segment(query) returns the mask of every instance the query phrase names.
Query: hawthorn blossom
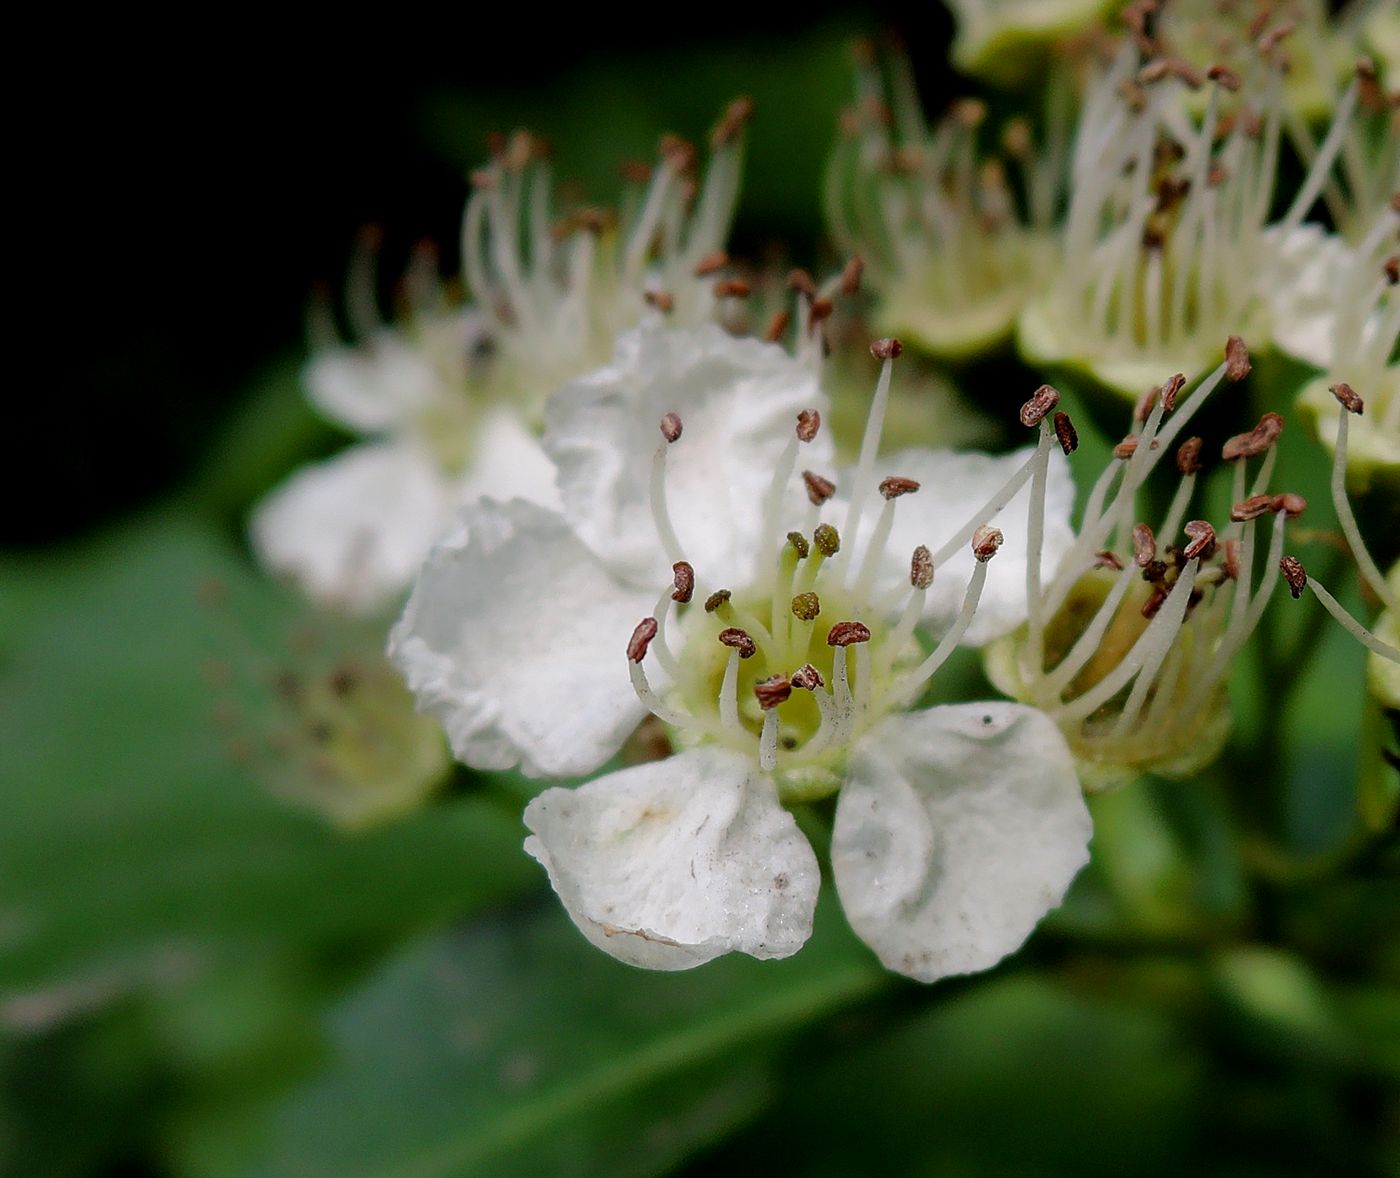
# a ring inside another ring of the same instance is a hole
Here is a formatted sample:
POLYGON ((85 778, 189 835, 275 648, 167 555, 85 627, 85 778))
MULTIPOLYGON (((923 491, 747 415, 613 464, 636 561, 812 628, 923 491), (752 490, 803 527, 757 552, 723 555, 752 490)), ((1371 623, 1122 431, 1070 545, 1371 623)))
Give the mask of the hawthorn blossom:
POLYGON ((257 507, 250 527, 253 546, 264 565, 296 582, 315 600, 355 612, 373 612, 398 600, 433 544, 451 530, 460 508, 487 493, 556 507, 551 465, 538 440, 543 405, 562 384, 607 362, 617 336, 643 320, 691 326, 708 321, 729 296, 717 276, 728 263, 721 249, 732 217, 740 178, 742 128, 750 108, 743 100, 729 108, 713 135, 711 161, 700 183, 694 146, 673 136, 664 137, 657 167, 631 166, 622 214, 586 208, 555 215, 549 153, 542 141, 522 132, 499 144, 490 165, 476 172, 463 219, 463 276, 474 301, 455 307, 430 258, 419 259, 403 285, 407 314, 398 325, 382 321, 375 293, 375 240, 365 243, 350 272, 346 302, 358 343, 341 342, 329 313, 322 314, 304 379, 311 401, 324 416, 366 439, 333 459, 298 470, 257 507))
POLYGON ((983 77, 998 85, 1021 84, 1031 77, 1061 45, 1090 30, 1100 18, 1116 6, 1112 0, 948 0, 956 20, 956 33, 952 49, 953 61, 961 71, 983 77))
MULTIPOLYGON (((1047 420, 1032 451, 1001 459, 908 452, 881 459, 894 473, 879 478, 875 461, 897 342, 876 345, 885 360, 856 469, 834 478, 812 373, 774 347, 710 332, 658 334, 644 328, 620 341, 614 364, 562 391, 549 408, 545 445, 558 463, 563 512, 549 513, 526 503, 486 504, 469 514, 465 535, 434 550, 391 641, 391 653, 423 705, 443 721, 459 758, 480 768, 520 764, 529 774, 588 774, 603 766, 648 712, 661 720, 676 752, 667 758, 540 794, 526 809, 527 850, 541 862, 583 935, 617 958, 645 968, 683 969, 735 950, 765 959, 794 953, 808 937, 821 873, 787 806, 839 793, 832 850, 836 886, 853 926, 890 968, 924 980, 987 968, 1018 947, 1086 862, 1090 826, 1069 752, 1055 727, 1034 709, 1000 703, 917 709, 926 684, 988 605, 990 634, 1016 623, 1026 572, 998 569, 999 522, 1068 514, 1072 491, 1047 420), (941 641, 926 654, 916 634, 933 617, 941 641), (904 548, 904 529, 920 531, 927 542, 904 548)), ((1064 520, 1039 529, 1043 559, 1053 562, 1072 537, 1064 520)))

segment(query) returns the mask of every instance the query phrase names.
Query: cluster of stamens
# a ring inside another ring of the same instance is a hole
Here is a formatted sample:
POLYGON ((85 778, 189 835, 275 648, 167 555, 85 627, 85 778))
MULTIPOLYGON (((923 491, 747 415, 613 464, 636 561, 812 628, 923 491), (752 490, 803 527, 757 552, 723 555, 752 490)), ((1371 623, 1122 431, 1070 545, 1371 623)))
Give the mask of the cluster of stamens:
POLYGON ((815 409, 800 413, 762 505, 761 548, 745 584, 704 590, 704 573, 686 560, 667 509, 665 475, 668 451, 683 441, 683 423, 674 412, 663 416, 652 476, 652 510, 672 571, 653 614, 640 621, 626 646, 631 681, 640 699, 683 741, 715 741, 755 755, 762 770, 775 773, 786 797, 817 797, 839 786, 841 761, 850 744, 879 719, 913 702, 968 628, 978 605, 989 561, 1003 542, 1000 531, 973 521, 936 554, 921 544, 910 555, 907 586, 891 587, 878 578, 898 502, 921 489, 916 481, 897 475, 876 479, 874 466, 898 340, 882 340, 871 349, 884 362, 840 528, 821 515, 837 505, 835 481, 812 470, 798 471, 800 449, 816 437, 822 424, 815 409), (957 618, 933 651, 923 657, 915 635, 937 567, 968 543, 977 559, 957 618), (808 502, 799 526, 785 531, 786 492, 799 478, 808 502), (653 689, 644 665, 649 659, 658 664, 668 684, 653 689), (880 509, 869 518, 866 510, 878 499, 880 509))

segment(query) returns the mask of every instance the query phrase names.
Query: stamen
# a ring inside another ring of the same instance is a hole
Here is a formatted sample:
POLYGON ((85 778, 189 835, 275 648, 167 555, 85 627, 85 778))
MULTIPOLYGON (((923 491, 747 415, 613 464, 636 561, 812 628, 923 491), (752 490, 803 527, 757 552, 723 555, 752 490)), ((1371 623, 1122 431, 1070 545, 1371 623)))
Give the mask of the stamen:
POLYGON ((882 367, 872 401, 862 442, 855 475, 855 485, 843 527, 849 540, 854 543, 857 539, 865 501, 873 476, 873 469, 889 398, 894 359, 902 353, 902 345, 898 339, 887 338, 875 341, 870 348, 871 354, 882 361, 882 367))
POLYGON ((770 711, 789 699, 792 693, 793 685, 792 680, 786 675, 778 673, 756 683, 752 688, 762 711, 770 711))
POLYGON ((916 589, 926 590, 932 585, 934 577, 934 566, 929 549, 924 544, 915 548, 911 558, 910 584, 916 589))
POLYGON ((740 658, 747 659, 753 656, 756 652, 757 647, 753 639, 744 629, 737 627, 730 627, 720 631, 717 637, 720 643, 737 651, 740 658))
POLYGON ((869 642, 871 638, 871 632, 865 624, 858 621, 842 621, 834 624, 828 634, 826 643, 833 647, 845 647, 850 645, 869 642))
POLYGON ((1289 587, 1292 598, 1296 600, 1300 598, 1308 580, 1304 567, 1299 560, 1290 555, 1285 555, 1280 562, 1280 568, 1289 587))
POLYGON ((815 506, 819 506, 833 496, 837 489, 835 483, 809 470, 802 472, 802 477, 809 500, 815 506))
POLYGON ((1147 568, 1157 557, 1157 547, 1154 534, 1148 525, 1140 522, 1134 525, 1132 529, 1132 536, 1135 562, 1141 568, 1147 568))
POLYGON ((741 733, 743 729, 738 713, 737 684, 739 665, 742 656, 738 648, 731 648, 727 657, 718 703, 721 722, 724 729, 731 733, 741 733))
POLYGON ((1227 440, 1222 449, 1222 458, 1226 461, 1233 461, 1240 458, 1251 457, 1264 453, 1276 442, 1283 432, 1284 420, 1280 415, 1274 412, 1266 412, 1255 427, 1247 433, 1236 435, 1227 440))
POLYGON ((1045 417, 1058 405, 1060 398, 1058 391, 1048 384, 1042 384, 1020 408, 1019 418, 1023 426, 1030 428, 1038 426, 1045 417))
POLYGON ((1053 423, 1054 432, 1063 452, 1067 456, 1074 452, 1078 446, 1078 435, 1068 414, 1061 411, 1054 414, 1053 423))
POLYGON ((809 662, 791 674, 790 683, 793 688, 815 692, 824 686, 824 680, 818 669, 809 662))
POLYGON ((674 443, 681 437, 683 430, 683 421, 675 412, 668 412, 661 418, 659 428, 667 443, 674 443))
POLYGON ((708 613, 714 613, 731 600, 733 594, 727 589, 719 589, 708 596, 704 604, 704 610, 708 613))
POLYGON ((658 628, 657 620, 652 617, 648 617, 639 622, 628 642, 626 651, 628 659, 634 663, 640 663, 644 658, 651 642, 655 638, 658 628))
POLYGON ((694 593, 695 577, 693 566, 688 562, 683 560, 673 564, 674 587, 671 594, 672 599, 678 603, 685 604, 691 601, 694 593))
POLYGON ((987 561, 979 557, 974 565, 958 616, 935 650, 929 654, 919 666, 905 676, 891 690, 889 697, 906 705, 912 702, 927 683, 951 654, 972 622, 985 583, 987 572, 987 561))
POLYGON ((759 746, 759 765, 764 772, 771 772, 776 768, 777 760, 778 728, 778 719, 776 710, 767 710, 764 714, 759 746))
POLYGON ((996 553, 1004 541, 1003 533, 999 529, 986 525, 981 525, 975 531, 972 538, 972 550, 977 563, 986 564, 996 553))
MULTIPOLYGON (((1331 493, 1336 512, 1354 559, 1365 581, 1389 610, 1400 614, 1400 603, 1371 557, 1362 538, 1345 489, 1345 476, 1350 412, 1360 413, 1361 409, 1351 410, 1343 400, 1339 416, 1331 477, 1331 493)), ((1351 393, 1356 400, 1360 400, 1347 385, 1337 386, 1351 393)), ((1342 395, 1333 390, 1340 402, 1342 395)))
POLYGON ((816 409, 804 409, 797 416, 796 436, 800 442, 809 443, 816 437, 821 425, 821 415, 816 409))
POLYGON ((1199 558, 1203 561, 1209 560, 1214 554, 1217 542, 1213 527, 1206 521, 1197 520, 1186 523, 1183 530, 1192 541, 1181 551, 1187 559, 1199 558))
POLYGON ((1381 657, 1393 662, 1400 663, 1400 650, 1378 638, 1353 618, 1345 608, 1321 585, 1314 579, 1309 578, 1306 583, 1323 606, 1342 627, 1358 641, 1381 657))
POLYGON ((649 488, 650 505, 654 523, 668 560, 674 565, 684 562, 683 550, 670 517, 667 503, 665 474, 668 448, 681 436, 682 428, 681 419, 675 413, 667 413, 661 420, 660 426, 664 441, 654 453, 651 469, 649 488))
POLYGON ((793 616, 802 621, 807 622, 814 620, 820 614, 821 608, 819 597, 817 593, 809 591, 798 594, 791 599, 791 611, 793 616))

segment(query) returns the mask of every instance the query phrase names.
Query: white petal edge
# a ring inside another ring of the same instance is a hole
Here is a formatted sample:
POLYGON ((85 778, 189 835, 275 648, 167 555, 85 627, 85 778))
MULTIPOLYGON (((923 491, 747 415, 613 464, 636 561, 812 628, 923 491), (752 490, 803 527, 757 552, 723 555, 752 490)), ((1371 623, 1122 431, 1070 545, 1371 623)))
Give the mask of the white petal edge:
POLYGON ((734 950, 765 960, 794 954, 808 939, 821 879, 815 855, 790 814, 779 805, 774 783, 747 758, 719 747, 704 747, 608 775, 574 789, 548 789, 527 805, 524 822, 533 833, 524 846, 548 871, 551 882, 573 921, 593 944, 627 964, 657 970, 687 969, 734 950))
MULTIPOLYGON (((910 555, 920 543, 935 552, 979 511, 1034 452, 1027 448, 998 457, 976 452, 911 449, 881 459, 880 472, 916 479, 921 490, 896 501, 894 524, 886 550, 886 575, 896 582, 902 576, 907 584, 910 555)), ((1026 619, 1027 609, 1025 586, 1030 482, 992 520, 975 520, 1002 529, 1005 543, 988 565, 987 577, 978 608, 962 643, 978 647, 1011 631, 1026 619)), ((1041 568, 1043 581, 1051 577, 1075 539, 1070 520, 1075 494, 1074 482, 1063 454, 1056 448, 1049 455, 1041 568)), ((925 615, 936 634, 957 616, 974 566, 970 544, 964 545, 938 569, 926 598, 925 615)))
POLYGON ((464 513, 462 529, 433 549, 421 571, 403 615, 390 637, 389 652, 423 709, 435 715, 444 726, 457 758, 476 769, 503 769, 518 765, 530 776, 571 776, 591 772, 613 755, 646 713, 630 684, 625 653, 633 628, 653 607, 655 594, 626 589, 613 580, 556 514, 518 499, 501 505, 487 499, 464 513))
MULTIPOLYGON (((557 465, 565 511, 585 542, 621 575, 642 584, 668 572, 670 563, 655 526, 648 496, 653 455, 661 441, 658 422, 666 412, 676 412, 685 424, 681 438, 668 449, 666 483, 669 512, 686 557, 704 577, 738 581, 750 579, 765 497, 780 455, 793 436, 798 412, 807 407, 827 411, 814 369, 774 344, 734 337, 712 324, 687 330, 649 321, 619 337, 613 359, 607 366, 560 388, 546 411, 545 448, 557 465)), ((828 468, 833 454, 826 430, 800 451, 798 467, 828 468)), ((792 479, 779 537, 802 520, 805 501, 801 481, 792 479)))
POLYGON ((1313 223, 1305 223, 1288 232, 1275 225, 1263 234, 1272 263, 1264 268, 1266 279, 1260 283, 1259 294, 1269 309, 1273 339, 1285 353, 1326 371, 1334 362, 1334 326, 1337 315, 1338 280, 1355 266, 1354 252, 1341 237, 1313 223))
POLYGON ((890 719, 873 730, 853 750, 836 811, 831 859, 838 893, 851 926, 888 968, 924 982, 987 969, 1020 947, 1043 916, 1059 904, 1072 880, 1087 861, 1091 826, 1069 749, 1059 731, 1043 713, 1019 704, 992 702, 941 707, 890 719))
POLYGON ((432 457, 408 441, 359 444, 326 461, 303 467, 267 495, 255 509, 250 524, 250 542, 259 561, 269 570, 294 582, 309 596, 325 605, 366 614, 393 604, 405 592, 429 548, 451 527, 458 498, 456 486, 442 477, 432 457))

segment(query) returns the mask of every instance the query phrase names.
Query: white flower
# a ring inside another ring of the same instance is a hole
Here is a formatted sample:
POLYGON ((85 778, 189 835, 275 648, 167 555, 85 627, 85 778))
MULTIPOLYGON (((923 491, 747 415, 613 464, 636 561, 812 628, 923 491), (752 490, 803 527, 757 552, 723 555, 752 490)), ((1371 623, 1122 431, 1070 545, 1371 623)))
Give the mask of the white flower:
POLYGON ((740 101, 727 112, 712 138, 715 150, 697 196, 694 148, 671 136, 663 140, 661 162, 646 178, 635 176, 622 219, 594 210, 576 210, 560 223, 552 211, 548 154, 535 138, 517 134, 474 179, 463 222, 463 269, 475 303, 464 309, 451 307, 430 258, 419 257, 404 284, 412 313, 401 327, 379 319, 374 276, 376 238, 365 242, 350 272, 346 307, 361 342, 351 346, 339 341, 328 315, 304 379, 311 400, 326 417, 368 440, 337 457, 296 472, 257 508, 250 528, 253 547, 266 566, 300 584, 314 599, 356 612, 377 610, 398 600, 433 543, 450 531, 461 507, 485 493, 557 507, 552 468, 538 441, 543 404, 560 385, 607 362, 618 334, 644 320, 690 326, 709 320, 723 300, 708 277, 725 263, 720 250, 733 212, 740 170, 740 132, 749 107, 740 101))
POLYGON ((1116 5, 1109 0, 948 0, 957 24, 952 57, 959 70, 985 78, 997 85, 1019 85, 1034 77, 1062 42, 1088 31, 1096 21, 1116 5))
MULTIPOLYGON (((708 332, 649 336, 646 329, 620 343, 613 365, 555 400, 545 443, 561 464, 562 515, 520 504, 485 504, 468 519, 469 539, 434 551, 391 641, 391 652, 422 704, 442 718, 458 755, 474 766, 520 764, 529 773, 584 774, 601 766, 648 710, 663 720, 680 751, 665 760, 605 775, 576 789, 548 789, 527 807, 528 842, 581 931, 615 957, 648 968, 683 969, 730 951, 781 958, 806 941, 820 878, 814 855, 783 804, 841 792, 832 847, 836 882, 854 926, 891 968, 925 980, 988 967, 1020 944, 1085 862, 1090 823, 1064 739, 1041 714, 1015 704, 910 710, 929 678, 971 626, 980 598, 1023 597, 1030 577, 988 578, 1002 534, 982 521, 1037 517, 1048 500, 1067 513, 1069 495, 1048 419, 1030 456, 986 461, 1000 477, 968 479, 971 459, 928 461, 924 486, 902 473, 876 480, 875 457, 891 372, 883 370, 860 462, 840 492, 820 471, 828 455, 811 371, 772 347, 708 332), (938 648, 925 656, 915 636, 959 550, 977 550, 938 648), (920 522, 928 543, 888 560, 895 533, 920 522)), ((1067 528, 1040 529, 1034 545, 1066 546, 1067 528)))

